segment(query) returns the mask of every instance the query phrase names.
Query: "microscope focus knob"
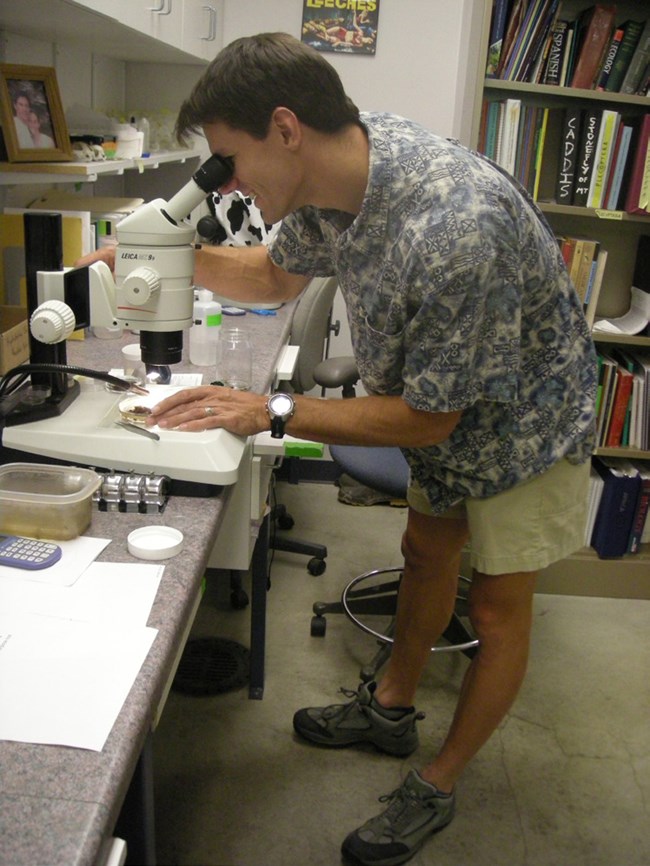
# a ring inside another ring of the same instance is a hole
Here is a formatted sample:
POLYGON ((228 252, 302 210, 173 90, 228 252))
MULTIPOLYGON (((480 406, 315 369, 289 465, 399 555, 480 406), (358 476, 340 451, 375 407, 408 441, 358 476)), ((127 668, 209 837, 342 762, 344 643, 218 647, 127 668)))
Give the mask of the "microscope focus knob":
POLYGON ((128 274, 124 279, 122 288, 128 301, 136 305, 141 306, 145 304, 155 292, 159 290, 160 286, 160 279, 158 274, 149 268, 143 266, 135 269, 128 274))
POLYGON ((61 342, 68 338, 75 329, 76 322, 74 314, 70 307, 62 301, 56 300, 51 300, 43 303, 35 310, 30 319, 30 331, 34 338, 42 343, 53 344, 61 342))

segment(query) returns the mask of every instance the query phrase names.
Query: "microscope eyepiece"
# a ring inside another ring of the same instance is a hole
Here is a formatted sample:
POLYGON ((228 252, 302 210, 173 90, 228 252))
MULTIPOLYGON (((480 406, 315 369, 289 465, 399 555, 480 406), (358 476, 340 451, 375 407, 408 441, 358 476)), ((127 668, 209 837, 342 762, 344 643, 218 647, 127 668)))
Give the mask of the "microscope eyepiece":
POLYGON ((233 167, 232 160, 215 154, 202 164, 193 176, 193 180, 206 194, 215 191, 222 185, 229 181, 233 174, 233 167))

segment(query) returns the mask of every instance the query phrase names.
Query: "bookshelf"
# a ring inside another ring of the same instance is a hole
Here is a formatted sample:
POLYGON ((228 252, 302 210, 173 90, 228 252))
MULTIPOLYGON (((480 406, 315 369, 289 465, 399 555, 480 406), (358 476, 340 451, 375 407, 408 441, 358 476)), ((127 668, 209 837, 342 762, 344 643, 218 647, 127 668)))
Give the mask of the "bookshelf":
MULTIPOLYGON (((639 236, 650 235, 650 215, 557 203, 556 191, 564 110, 573 107, 581 109, 590 107, 615 110, 627 121, 650 112, 649 96, 494 78, 485 75, 492 25, 493 0, 484 0, 480 55, 486 60, 478 64, 478 77, 473 108, 471 146, 478 149, 486 142, 484 104, 514 99, 537 109, 550 109, 542 157, 538 170, 536 200, 556 234, 595 238, 608 255, 596 312, 597 317, 613 318, 624 315, 630 307, 630 292, 639 236)), ((552 566, 540 575, 539 591, 583 595, 604 595, 614 597, 650 598, 650 545, 645 544, 639 553, 609 560, 600 559, 592 548, 587 547, 567 560, 552 566)), ((650 355, 650 338, 645 336, 618 336, 594 333, 597 349, 620 347, 646 350, 650 355)), ((616 26, 629 19, 650 19, 650 0, 625 0, 616 4, 616 26)), ((604 457, 624 457, 650 461, 650 451, 627 447, 601 448, 595 453, 604 457)), ((577 20, 581 12, 594 4, 586 0, 562 0, 559 5, 558 18, 577 20)))

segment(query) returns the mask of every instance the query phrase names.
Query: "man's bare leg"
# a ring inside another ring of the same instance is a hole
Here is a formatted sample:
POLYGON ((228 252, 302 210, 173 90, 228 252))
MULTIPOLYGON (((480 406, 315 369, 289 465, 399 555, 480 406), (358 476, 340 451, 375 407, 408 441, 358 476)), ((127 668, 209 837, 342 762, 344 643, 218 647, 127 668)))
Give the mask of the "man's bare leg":
MULTIPOLYGON (((536 573, 485 575, 476 573, 473 578, 470 594, 470 620, 480 642, 478 651, 466 672, 454 717, 444 744, 438 755, 420 774, 443 791, 451 790, 467 764, 492 734, 511 706, 521 686, 527 666, 532 618, 532 603, 536 573)), ((411 510, 403 544, 406 562, 400 593, 393 649, 386 671, 377 687, 375 699, 385 707, 408 706, 414 702, 416 688, 433 644, 447 625, 454 604, 460 554, 468 533, 463 520, 428 517, 411 510)))

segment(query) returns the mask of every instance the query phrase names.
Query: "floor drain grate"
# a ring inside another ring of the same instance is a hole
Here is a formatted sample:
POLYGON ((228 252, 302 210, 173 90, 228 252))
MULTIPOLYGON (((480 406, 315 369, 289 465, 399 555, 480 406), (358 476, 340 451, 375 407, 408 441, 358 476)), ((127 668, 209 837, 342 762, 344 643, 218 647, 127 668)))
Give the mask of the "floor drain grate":
POLYGON ((215 695, 239 688, 247 683, 249 676, 249 650, 236 642, 220 638, 199 638, 188 641, 182 656, 173 684, 173 690, 183 693, 194 695, 215 695))

